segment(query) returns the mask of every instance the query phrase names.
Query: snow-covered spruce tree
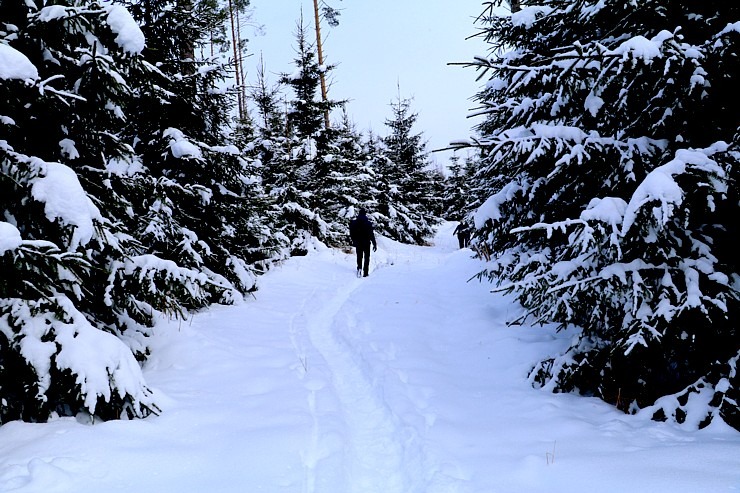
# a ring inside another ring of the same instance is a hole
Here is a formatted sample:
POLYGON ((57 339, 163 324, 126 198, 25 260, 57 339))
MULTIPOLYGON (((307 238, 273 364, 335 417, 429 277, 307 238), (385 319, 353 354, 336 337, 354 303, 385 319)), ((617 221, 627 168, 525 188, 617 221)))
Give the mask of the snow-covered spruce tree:
POLYGON ((436 225, 445 213, 444 200, 446 192, 446 177, 444 167, 435 163, 432 168, 428 169, 429 180, 431 187, 431 195, 432 199, 429 204, 430 207, 429 212, 434 219, 436 225))
POLYGON ((465 163, 464 167, 465 171, 465 180, 466 195, 462 210, 467 218, 473 211, 477 210, 488 197, 486 194, 489 189, 489 185, 484 181, 476 180, 475 175, 480 167, 480 161, 486 154, 485 150, 476 149, 476 152, 468 154, 465 159, 465 163))
POLYGON ((449 173, 444 182, 443 208, 444 210, 442 217, 447 220, 458 221, 464 217, 469 199, 469 189, 465 164, 460 162, 460 155, 454 154, 450 159, 450 163, 448 167, 449 173))
POLYGON ((382 155, 377 161, 377 175, 382 184, 377 198, 378 208, 376 219, 380 231, 392 238, 405 243, 423 244, 432 234, 433 228, 438 221, 436 213, 440 208, 438 203, 441 199, 435 192, 435 183, 436 176, 429 168, 429 162, 423 135, 414 133, 413 127, 419 115, 412 112, 410 100, 399 97, 391 105, 392 117, 384 121, 390 133, 381 139, 383 144, 382 155))
POLYGON ((317 182, 320 187, 323 204, 322 213, 330 227, 327 242, 334 246, 346 246, 351 244, 348 229, 349 221, 356 216, 360 208, 366 208, 372 218, 375 214, 374 187, 376 183, 376 175, 372 159, 362 135, 355 128, 345 111, 342 120, 335 125, 332 138, 327 144, 322 166, 326 169, 318 178, 317 182))
POLYGON ((223 12, 210 2, 138 0, 129 4, 148 41, 143 54, 148 62, 137 78, 136 118, 126 130, 131 144, 151 178, 147 180, 147 191, 137 205, 131 226, 149 250, 176 263, 204 272, 212 281, 211 302, 230 302, 255 287, 255 273, 265 269, 277 249, 269 228, 262 219, 263 213, 262 190, 254 175, 251 162, 244 158, 234 139, 230 138, 230 109, 233 105, 232 95, 223 89, 226 67, 215 59, 197 57, 200 44, 212 41, 210 33, 218 30, 218 25, 223 19, 223 12))
MULTIPOLYGON (((151 200, 157 202, 159 190, 167 189, 169 182, 146 173, 155 167, 141 167, 147 156, 127 143, 135 144, 137 136, 146 136, 146 119, 140 103, 147 93, 145 84, 152 79, 142 76, 151 72, 162 73, 139 55, 145 48, 145 38, 127 10, 119 5, 101 7, 95 2, 85 2, 73 10, 55 6, 40 10, 37 18, 43 21, 29 24, 30 35, 44 40, 45 55, 51 52, 65 70, 73 92, 78 96, 73 111, 52 105, 45 106, 45 115, 59 115, 58 119, 43 119, 54 123, 51 131, 42 134, 57 140, 53 129, 60 128, 73 138, 59 140, 62 161, 74 167, 88 192, 104 205, 117 227, 127 232, 126 238, 131 244, 121 249, 135 255, 125 262, 112 262, 113 273, 105 276, 108 296, 125 306, 126 316, 109 317, 106 322, 122 330, 131 325, 152 323, 149 307, 160 303, 151 299, 143 303, 146 297, 159 299, 165 311, 179 314, 183 308, 199 308, 212 301, 233 297, 234 288, 216 276, 204 277, 201 263, 184 261, 195 248, 189 248, 193 235, 178 228, 159 234, 150 221, 140 221, 148 216, 141 206, 151 200), (154 232, 161 237, 173 232, 181 234, 172 236, 186 254, 178 258, 168 255, 165 249, 152 248, 148 235, 154 232), (106 29, 89 36, 84 15, 78 15, 86 8, 97 9, 106 29), (198 279, 199 289, 164 287, 163 281, 174 276, 176 272, 188 279, 198 279), (174 296, 163 296, 151 287, 156 285, 174 296), (74 51, 79 57, 79 62, 64 50, 74 51), (118 48, 118 53, 108 51, 108 45, 118 48), (159 259, 176 262, 177 267, 169 263, 160 263, 159 259), (75 48, 75 42, 85 48, 75 48)), ((177 184, 176 189, 181 198, 196 195, 200 205, 203 190, 177 184)), ((145 342, 137 335, 135 349, 138 354, 146 354, 145 342)), ((44 144, 31 142, 29 147, 38 155, 44 144)), ((157 211, 167 211, 167 200, 161 200, 157 211)), ((253 285, 251 274, 245 276, 251 289, 253 285)), ((174 210, 184 209, 176 199, 174 210)), ((188 106, 182 99, 176 101, 182 106, 188 106)), ((233 148, 226 148, 227 152, 234 153, 233 148)))
POLYGON ((1 199, 0 250, 3 285, 0 294, 0 422, 11 419, 44 420, 54 413, 68 415, 85 412, 105 418, 146 415, 157 408, 146 386, 134 354, 145 355, 144 329, 158 312, 179 311, 183 298, 204 298, 204 282, 199 274, 142 254, 140 246, 123 227, 117 215, 131 206, 130 198, 114 192, 110 183, 101 179, 94 194, 89 179, 114 161, 133 163, 134 157, 115 130, 124 122, 130 88, 125 78, 138 59, 144 41, 127 11, 121 7, 88 2, 62 3, 40 8, 29 2, 7 0, 0 4, 0 96, 5 103, 0 113, 0 181, 4 192, 1 199))
POLYGON ((481 204, 478 198, 481 194, 474 188, 475 182, 473 176, 479 167, 479 162, 482 156, 480 152, 471 152, 466 155, 462 170, 462 175, 460 179, 462 182, 463 195, 460 202, 459 208, 452 209, 457 211, 461 214, 461 218, 467 217, 470 213, 478 208, 481 204))
POLYGON ((331 161, 325 161, 329 144, 337 133, 325 125, 324 114, 340 104, 334 101, 321 101, 317 96, 321 73, 330 70, 332 66, 319 66, 312 45, 308 40, 307 30, 301 17, 296 29, 296 45, 295 72, 282 75, 281 82, 293 91, 292 97, 289 101, 286 118, 287 130, 287 147, 282 155, 271 164, 280 171, 269 171, 273 176, 282 178, 268 189, 270 193, 283 208, 281 221, 292 226, 292 250, 294 254, 304 253, 310 247, 313 237, 332 245, 335 237, 332 226, 324 216, 328 206, 321 193, 321 182, 330 171, 331 161))
POLYGON ((735 93, 740 80, 740 5, 717 1, 574 1, 534 0, 512 15, 486 13, 484 34, 491 47, 491 58, 473 63, 490 73, 487 87, 479 96, 488 118, 479 128, 487 153, 476 172, 474 187, 482 204, 474 215, 477 232, 473 245, 493 260, 485 274, 505 291, 514 292, 533 320, 573 327, 577 334, 566 353, 542 362, 532 371, 532 381, 548 389, 596 395, 628 412, 645 412, 657 419, 671 419, 700 428, 718 417, 740 430, 739 402, 738 261, 731 247, 737 233, 740 102, 735 93))
POLYGON ((362 137, 362 146, 363 164, 361 168, 361 179, 363 183, 358 192, 358 202, 357 206, 365 208, 374 225, 375 231, 385 236, 392 237, 389 233, 392 229, 390 225, 395 223, 381 211, 388 209, 380 204, 390 203, 389 198, 397 195, 398 187, 393 187, 383 178, 383 170, 389 167, 389 161, 384 152, 384 145, 381 137, 371 131, 362 137))
POLYGON ((245 156, 252 160, 261 185, 265 188, 263 198, 266 202, 266 210, 263 214, 276 242, 280 247, 275 259, 284 259, 291 255, 291 239, 297 237, 294 225, 280 218, 283 214, 282 197, 283 186, 286 181, 285 171, 282 166, 288 153, 288 138, 284 114, 281 108, 280 85, 269 83, 265 74, 264 62, 262 59, 257 70, 257 81, 250 89, 248 95, 255 112, 253 123, 254 138, 245 147, 245 156))

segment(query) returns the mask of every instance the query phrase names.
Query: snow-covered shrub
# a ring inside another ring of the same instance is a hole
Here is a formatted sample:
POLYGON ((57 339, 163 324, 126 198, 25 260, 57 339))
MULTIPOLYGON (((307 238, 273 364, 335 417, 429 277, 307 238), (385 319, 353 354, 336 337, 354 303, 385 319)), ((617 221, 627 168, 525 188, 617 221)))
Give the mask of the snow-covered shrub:
POLYGON ((82 412, 105 419, 125 417, 143 417, 159 410, 143 378, 139 364, 128 346, 112 334, 93 327, 84 315, 75 309, 73 301, 61 294, 33 300, 7 297, 0 300, 0 422, 16 419, 44 421, 53 414, 72 415, 82 412))

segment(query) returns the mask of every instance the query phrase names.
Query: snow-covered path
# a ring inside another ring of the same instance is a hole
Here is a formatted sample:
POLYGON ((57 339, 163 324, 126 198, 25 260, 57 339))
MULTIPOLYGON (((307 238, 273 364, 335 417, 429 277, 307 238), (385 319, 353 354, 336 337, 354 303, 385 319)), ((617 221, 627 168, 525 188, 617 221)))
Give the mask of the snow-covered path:
POLYGON ((740 492, 740 434, 719 424, 701 432, 691 432, 641 416, 625 416, 599 400, 541 392, 530 387, 525 378, 535 360, 560 348, 569 336, 555 333, 551 328, 505 327, 516 305, 490 294, 488 285, 465 281, 481 268, 467 251, 458 251, 447 224, 431 248, 409 247, 381 239, 368 279, 354 278, 353 256, 325 249, 290 261, 262 278, 256 298, 236 307, 215 307, 187 321, 164 323, 145 372, 148 383, 161 395, 164 413, 144 420, 83 424, 70 417, 43 424, 10 423, 0 427, 0 492, 47 492, 92 493, 122 492, 235 493, 389 493, 664 492, 740 492))
MULTIPOLYGON (((376 387, 354 355, 333 334, 335 329, 351 329, 357 326, 356 320, 349 314, 343 313, 343 309, 360 284, 358 280, 345 287, 319 310, 308 317, 307 330, 311 343, 321 356, 331 376, 331 384, 340 406, 341 413, 347 432, 344 447, 348 452, 344 469, 348 470, 346 482, 340 489, 349 492, 381 491, 391 493, 411 491, 409 486, 422 469, 408 470, 404 452, 406 447, 403 438, 403 429, 394 413, 376 392, 376 387)), ((324 382, 312 383, 312 390, 325 388, 324 382)), ((320 418, 316 416, 316 436, 320 436, 320 418)), ((315 393, 310 398, 311 409, 315 412, 315 393)), ((328 470, 328 483, 335 474, 333 470, 328 470)), ((308 491, 314 491, 315 480, 309 483, 308 491)))

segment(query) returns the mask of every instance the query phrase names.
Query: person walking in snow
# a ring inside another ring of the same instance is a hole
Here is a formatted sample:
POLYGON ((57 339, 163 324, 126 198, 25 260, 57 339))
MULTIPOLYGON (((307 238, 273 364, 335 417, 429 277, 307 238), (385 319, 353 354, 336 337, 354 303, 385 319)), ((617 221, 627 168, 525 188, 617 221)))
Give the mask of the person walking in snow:
POLYGON ((367 217, 365 209, 361 208, 356 218, 350 221, 349 226, 351 240, 356 250, 357 262, 357 270, 358 278, 361 274, 366 278, 369 272, 370 250, 371 243, 373 247, 373 251, 377 251, 377 245, 372 224, 367 217))
POLYGON ((453 232, 453 235, 457 235, 459 243, 459 248, 463 248, 468 246, 471 232, 470 229, 465 221, 461 221, 458 225, 453 232))

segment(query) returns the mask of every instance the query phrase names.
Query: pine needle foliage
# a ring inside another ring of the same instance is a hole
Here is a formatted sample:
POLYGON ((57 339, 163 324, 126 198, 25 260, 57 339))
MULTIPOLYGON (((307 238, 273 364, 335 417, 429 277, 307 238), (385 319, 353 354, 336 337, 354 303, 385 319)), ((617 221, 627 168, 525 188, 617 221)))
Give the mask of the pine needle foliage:
POLYGON ((197 45, 220 17, 206 2, 133 2, 59 1, 49 5, 17 0, 0 2, 0 49, 5 63, 0 71, 0 96, 6 103, 0 109, 0 270, 4 282, 0 292, 0 422, 17 418, 41 422, 55 415, 87 414, 100 418, 143 417, 159 409, 141 374, 140 362, 149 355, 152 330, 159 320, 182 316, 213 303, 234 303, 256 288, 256 275, 269 267, 279 245, 262 216, 264 192, 255 176, 255 165, 229 136, 229 93, 217 89, 225 75, 221 64, 195 57, 197 45))
POLYGON ((474 246, 492 261, 483 276, 517 296, 532 321, 557 324, 574 332, 573 344, 563 353, 541 362, 532 371, 532 383, 551 390, 596 395, 628 412, 642 412, 701 428, 717 417, 740 430, 738 302, 740 283, 737 257, 729 248, 737 232, 740 105, 735 89, 740 81, 740 6, 719 1, 654 1, 534 0, 524 3, 518 13, 498 15, 493 2, 481 17, 482 35, 491 46, 490 56, 473 62, 488 83, 478 97, 485 120, 478 129, 485 154, 473 177, 473 200, 481 204, 473 215, 477 229, 474 246))

